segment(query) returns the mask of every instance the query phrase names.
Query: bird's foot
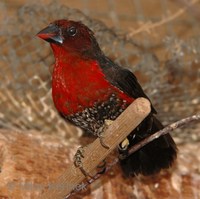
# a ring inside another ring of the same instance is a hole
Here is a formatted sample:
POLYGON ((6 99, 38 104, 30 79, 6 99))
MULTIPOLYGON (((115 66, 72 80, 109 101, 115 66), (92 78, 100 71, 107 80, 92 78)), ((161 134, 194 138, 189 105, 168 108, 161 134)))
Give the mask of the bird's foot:
POLYGON ((104 125, 103 129, 98 132, 97 135, 100 140, 101 145, 107 149, 111 148, 104 142, 104 138, 103 134, 106 130, 113 122, 112 120, 106 120, 104 121, 104 125))
POLYGON ((74 165, 81 170, 81 171, 85 176, 86 177, 94 178, 84 169, 83 165, 82 160, 84 157, 84 148, 88 146, 82 146, 80 147, 79 147, 74 157, 74 165))
POLYGON ((129 142, 128 138, 125 138, 119 145, 119 149, 122 150, 127 150, 128 147, 130 143, 129 142))
POLYGON ((107 128, 114 122, 111 120, 107 120, 107 118, 104 122, 105 124, 105 128, 107 128))
POLYGON ((107 149, 111 148, 105 143, 104 139, 103 132, 101 132, 97 134, 98 137, 102 146, 107 149))
POLYGON ((130 143, 129 142, 128 138, 127 138, 121 142, 118 147, 119 149, 119 154, 120 152, 119 159, 121 159, 121 160, 126 158, 128 155, 128 147, 130 143))
MULTIPOLYGON (((93 176, 88 173, 84 168, 83 165, 82 160, 84 157, 84 148, 88 146, 81 147, 83 146, 79 147, 74 157, 74 165, 80 169, 83 174, 84 174, 86 178, 91 178, 89 179, 95 180, 97 175, 99 174, 103 174, 106 170, 106 162, 104 159, 97 167, 97 173, 93 176)), ((88 181, 89 183, 89 180, 88 181)))

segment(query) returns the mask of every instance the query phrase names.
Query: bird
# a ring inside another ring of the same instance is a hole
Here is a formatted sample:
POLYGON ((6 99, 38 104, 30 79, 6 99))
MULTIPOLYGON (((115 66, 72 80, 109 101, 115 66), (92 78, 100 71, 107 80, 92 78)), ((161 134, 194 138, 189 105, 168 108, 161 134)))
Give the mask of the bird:
POLYGON ((147 117, 129 134, 125 141, 120 144, 118 149, 120 160, 120 164, 123 172, 126 177, 134 176, 140 174, 145 175, 152 175, 157 173, 164 169, 170 168, 173 164, 177 155, 177 148, 173 139, 169 133, 158 138, 149 143, 134 153, 127 155, 130 148, 148 136, 164 128, 162 124, 155 116, 157 113, 150 100, 143 90, 136 77, 130 70, 117 64, 102 51, 95 37, 95 33, 80 21, 75 21, 67 19, 60 19, 52 22, 38 33, 37 36, 49 43, 53 52, 55 60, 52 76, 52 96, 54 104, 59 114, 69 122, 82 129, 90 135, 101 137, 102 130, 106 127, 106 120, 113 121, 136 99, 140 97, 148 99, 151 104, 151 111, 147 117))

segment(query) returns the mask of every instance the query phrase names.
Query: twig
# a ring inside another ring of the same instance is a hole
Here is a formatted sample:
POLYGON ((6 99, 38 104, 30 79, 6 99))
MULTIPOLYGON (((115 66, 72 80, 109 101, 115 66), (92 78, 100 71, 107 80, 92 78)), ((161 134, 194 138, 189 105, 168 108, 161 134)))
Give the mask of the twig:
MULTIPOLYGON (((99 139, 97 139, 86 148, 84 148, 84 157, 82 161, 85 172, 86 170, 90 175, 94 171, 99 164, 101 162, 125 139, 132 130, 136 128, 149 113, 151 108, 150 107, 150 103, 147 99, 141 98, 137 98, 131 105, 108 127, 104 133, 104 138, 105 142, 109 147, 109 149, 102 146, 99 139)), ((77 187, 85 178, 85 177, 79 168, 75 167, 74 164, 71 164, 67 171, 62 174, 56 181, 47 185, 40 196, 41 199, 63 199, 67 195, 73 190, 77 189, 77 187)))
MULTIPOLYGON (((132 32, 127 35, 128 39, 129 38, 139 33, 143 32, 147 31, 145 32, 150 32, 151 30, 156 28, 160 26, 170 22, 179 17, 186 11, 188 7, 180 9, 178 11, 170 16, 168 16, 159 21, 155 23, 152 23, 151 21, 144 24, 139 28, 134 31, 135 30, 130 31, 132 32)), ((198 2, 200 0, 194 0, 190 3, 190 7, 191 6, 198 2)))
POLYGON ((185 0, 177 0, 177 1, 186 7, 187 7, 188 12, 193 16, 197 18, 199 21, 200 17, 199 8, 198 6, 193 6, 189 1, 185 0))
POLYGON ((176 129, 186 125, 194 121, 196 121, 200 120, 200 114, 198 114, 182 119, 167 126, 163 129, 157 132, 146 138, 137 144, 132 147, 129 151, 129 155, 130 155, 135 152, 139 149, 143 147, 145 145, 158 138, 159 138, 159 137, 171 132, 172 131, 176 129))

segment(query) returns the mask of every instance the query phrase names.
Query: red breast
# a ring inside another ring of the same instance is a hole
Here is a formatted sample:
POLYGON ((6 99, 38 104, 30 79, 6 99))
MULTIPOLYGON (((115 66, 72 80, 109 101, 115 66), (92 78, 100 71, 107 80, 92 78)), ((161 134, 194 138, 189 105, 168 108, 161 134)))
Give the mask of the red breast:
POLYGON ((52 84, 52 92, 53 100, 58 111, 66 115, 72 114, 77 112, 82 111, 86 108, 93 107, 94 103, 97 103, 105 101, 114 93, 121 99, 126 100, 129 105, 134 99, 128 96, 117 88, 110 84, 106 79, 103 73, 96 60, 89 60, 83 59, 75 54, 71 54, 65 50, 61 48, 56 47, 52 46, 55 55, 58 54, 59 56, 56 60, 54 67, 53 73, 52 84))

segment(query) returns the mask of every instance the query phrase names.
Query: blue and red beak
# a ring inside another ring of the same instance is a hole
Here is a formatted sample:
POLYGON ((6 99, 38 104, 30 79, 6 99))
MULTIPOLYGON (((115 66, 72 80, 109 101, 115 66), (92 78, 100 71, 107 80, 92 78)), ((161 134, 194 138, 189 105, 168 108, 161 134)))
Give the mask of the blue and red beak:
POLYGON ((54 24, 50 24, 50 25, 43 29, 38 33, 37 33, 36 37, 37 36, 42 39, 50 43, 62 44, 64 40, 64 38, 62 37, 60 28, 56 25, 54 24))

